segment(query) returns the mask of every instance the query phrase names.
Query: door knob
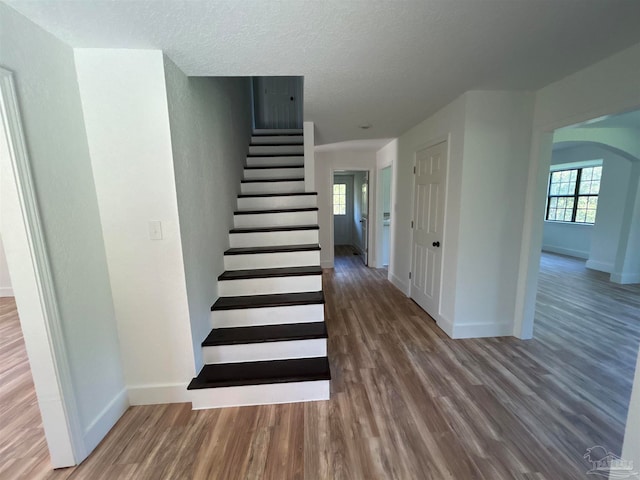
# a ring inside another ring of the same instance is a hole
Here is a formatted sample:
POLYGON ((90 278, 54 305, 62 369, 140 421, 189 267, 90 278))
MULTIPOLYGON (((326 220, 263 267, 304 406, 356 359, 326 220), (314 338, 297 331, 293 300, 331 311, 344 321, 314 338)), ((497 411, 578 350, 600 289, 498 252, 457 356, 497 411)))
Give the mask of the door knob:
POLYGON ((438 241, 434 242, 432 244, 433 247, 440 247, 440 242, 438 241))

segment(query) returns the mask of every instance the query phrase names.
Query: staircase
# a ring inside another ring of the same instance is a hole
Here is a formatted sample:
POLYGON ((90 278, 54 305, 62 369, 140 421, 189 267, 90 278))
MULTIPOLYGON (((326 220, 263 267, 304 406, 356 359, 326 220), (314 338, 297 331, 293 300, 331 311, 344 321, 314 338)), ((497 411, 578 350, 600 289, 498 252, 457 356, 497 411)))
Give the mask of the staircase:
POLYGON ((252 137, 234 219, 234 227, 229 233, 230 247, 224 254, 224 271, 218 278, 218 299, 212 307, 212 331, 202 343, 205 366, 188 386, 194 409, 310 401, 328 399, 330 375, 327 353, 327 334, 324 318, 324 300, 320 259, 317 194, 304 191, 304 162, 302 129, 256 129, 252 137))

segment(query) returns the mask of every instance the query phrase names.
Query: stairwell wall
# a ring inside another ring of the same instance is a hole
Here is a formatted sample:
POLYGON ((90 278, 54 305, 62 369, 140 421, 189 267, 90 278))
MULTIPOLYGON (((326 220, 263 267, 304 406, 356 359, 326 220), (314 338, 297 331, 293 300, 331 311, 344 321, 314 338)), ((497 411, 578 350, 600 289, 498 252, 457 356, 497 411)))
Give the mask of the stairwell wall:
POLYGON ((187 401, 186 384, 195 373, 179 224, 162 51, 152 50, 98 49, 75 49, 75 56, 78 80, 99 207, 128 394, 131 404, 145 404, 187 401), (151 239, 149 221, 161 221, 161 239, 151 239))
POLYGON ((229 246, 228 232, 233 226, 233 212, 236 208, 236 197, 239 191, 251 133, 251 95, 250 78, 188 77, 165 55, 164 61, 176 187, 193 349, 197 372, 203 365, 201 344, 211 329, 211 306, 218 297, 217 278, 224 270, 223 253, 229 246))

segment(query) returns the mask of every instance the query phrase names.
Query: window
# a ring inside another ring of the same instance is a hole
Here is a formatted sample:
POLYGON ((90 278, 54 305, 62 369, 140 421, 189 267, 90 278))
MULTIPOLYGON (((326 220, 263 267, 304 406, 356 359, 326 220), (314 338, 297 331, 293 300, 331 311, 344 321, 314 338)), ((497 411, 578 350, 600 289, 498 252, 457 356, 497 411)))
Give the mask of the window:
POLYGON ((346 184, 333 184, 333 211, 334 215, 346 215, 346 184))
POLYGON ((591 224, 595 222, 602 170, 602 166, 587 167, 563 170, 552 171, 550 175, 546 220, 553 221, 591 224))

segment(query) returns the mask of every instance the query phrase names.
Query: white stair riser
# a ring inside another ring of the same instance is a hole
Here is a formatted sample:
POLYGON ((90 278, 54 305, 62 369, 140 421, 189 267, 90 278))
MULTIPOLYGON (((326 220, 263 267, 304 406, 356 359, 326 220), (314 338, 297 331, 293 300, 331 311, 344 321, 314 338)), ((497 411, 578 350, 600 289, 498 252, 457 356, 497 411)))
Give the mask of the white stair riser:
POLYGON ((254 385, 190 390, 193 410, 212 408, 220 408, 225 407, 290 403, 323 400, 328 400, 330 393, 329 379, 319 381, 280 383, 276 384, 254 385))
POLYGON ((254 135, 276 135, 280 134, 281 135, 285 134, 294 135, 303 135, 303 128, 283 129, 262 129, 254 129, 253 132, 254 135))
POLYGON ((296 208, 317 207, 317 195, 300 195, 298 196, 285 196, 263 197, 241 197, 237 199, 237 205, 238 209, 267 209, 290 208, 296 208))
POLYGON ((267 213, 234 215, 234 224, 236 228, 251 227, 289 226, 302 225, 313 225, 318 223, 318 212, 314 210, 312 211, 282 212, 274 213, 267 213))
POLYGON ((296 276, 286 277, 258 278, 233 280, 223 280, 218 282, 218 295, 223 297, 287 293, 316 292, 322 290, 322 274, 317 275, 296 276))
POLYGON ((296 154, 303 155, 304 151, 304 145, 259 145, 257 146, 249 146, 249 154, 254 155, 279 155, 296 154))
POLYGON ((303 135, 276 135, 270 136, 263 135, 259 136, 251 136, 251 143, 255 145, 276 144, 296 144, 303 143, 303 135))
POLYGON ((249 269, 290 267, 303 266, 311 266, 320 264, 320 253, 317 249, 313 251, 306 251, 267 253, 232 255, 224 255, 224 264, 225 270, 238 270, 249 269))
POLYGON ((304 192, 304 181, 285 181, 281 182, 259 182, 241 183, 241 193, 246 194, 278 193, 299 193, 304 192))
POLYGON ((212 328, 228 328, 248 326, 273 325, 284 324, 318 322, 324 321, 324 304, 309 304, 307 305, 301 305, 274 307, 255 308, 224 310, 216 310, 211 312, 211 318, 212 328))
POLYGON ((229 235, 231 248, 241 248, 247 247, 270 246, 296 245, 309 244, 319 244, 319 232, 316 228, 315 230, 305 230, 265 232, 238 233, 229 235))
POLYGON ((263 169, 244 169, 244 179, 250 180, 253 179, 266 179, 289 178, 304 178, 304 167, 289 167, 291 168, 263 169))
POLYGON ((205 364, 231 363, 261 361, 307 358, 327 356, 327 343, 325 338, 317 339, 271 342, 232 345, 212 346, 203 347, 203 357, 205 364))
POLYGON ((281 157, 247 157, 247 166, 285 166, 283 165, 292 166, 304 166, 304 156, 283 156, 281 157))

